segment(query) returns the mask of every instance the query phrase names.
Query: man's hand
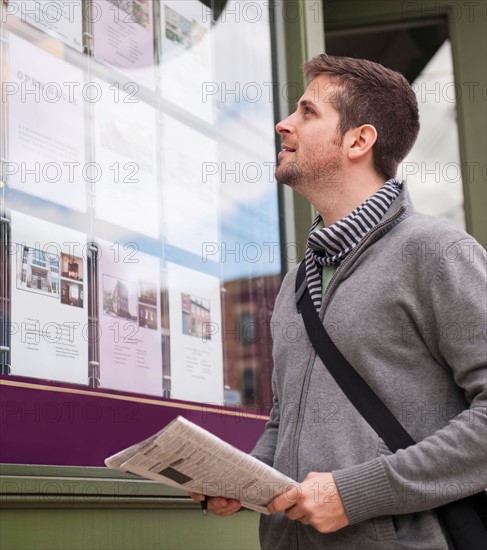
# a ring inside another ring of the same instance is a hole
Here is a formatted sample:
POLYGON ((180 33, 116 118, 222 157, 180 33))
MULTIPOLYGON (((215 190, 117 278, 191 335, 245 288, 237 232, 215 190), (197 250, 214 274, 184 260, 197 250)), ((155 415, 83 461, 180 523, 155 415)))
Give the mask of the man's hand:
MULTIPOLYGON (((238 511, 242 507, 240 501, 233 499, 229 499, 221 497, 208 497, 208 510, 219 516, 228 516, 232 515, 238 511)), ((189 492, 189 496, 195 501, 199 502, 204 501, 205 495, 199 493, 189 492)))
POLYGON ((332 473, 324 473, 310 472, 302 483, 296 485, 269 503, 268 509, 271 514, 283 511, 289 519, 299 521, 305 525, 311 525, 318 531, 322 533, 328 533, 336 531, 348 525, 349 521, 333 477, 332 473))

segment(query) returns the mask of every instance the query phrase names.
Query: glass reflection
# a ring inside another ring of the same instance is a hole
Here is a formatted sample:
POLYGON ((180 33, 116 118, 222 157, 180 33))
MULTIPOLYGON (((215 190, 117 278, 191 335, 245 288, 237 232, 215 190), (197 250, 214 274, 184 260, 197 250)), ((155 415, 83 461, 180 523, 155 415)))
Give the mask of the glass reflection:
POLYGON ((220 2, 217 16, 200 1, 130 2, 96 1, 90 4, 90 18, 83 12, 49 27, 40 13, 38 25, 14 13, 8 17, 2 54, 8 62, 7 115, 2 129, 7 138, 6 190, 2 213, 10 220, 10 235, 2 235, 13 251, 8 264, 10 284, 11 374, 111 389, 116 391, 232 406, 256 406, 256 412, 265 412, 270 406, 271 342, 269 321, 281 274, 277 190, 273 175, 275 148, 270 21, 265 8, 259 18, 243 17, 254 2, 220 2), (91 32, 94 40, 76 45, 83 28, 91 32))
POLYGON ((447 38, 412 85, 417 95, 421 124, 421 128, 418 139, 410 153, 399 167, 398 175, 407 180, 416 208, 421 211, 429 214, 448 218, 465 228, 465 217, 463 205, 463 187, 459 149, 455 91, 456 91, 451 52, 451 43, 447 38))

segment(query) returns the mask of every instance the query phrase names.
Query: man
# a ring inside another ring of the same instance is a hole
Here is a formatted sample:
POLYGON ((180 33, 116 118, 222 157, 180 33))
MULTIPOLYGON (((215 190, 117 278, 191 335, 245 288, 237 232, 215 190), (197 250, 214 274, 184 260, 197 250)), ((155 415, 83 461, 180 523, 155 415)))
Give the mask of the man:
MULTIPOLYGON (((274 310, 273 322, 301 327, 300 341, 287 342, 280 330, 274 336, 273 408, 265 430, 252 454, 300 483, 268 504, 271 516, 262 516, 260 531, 262 549, 337 549, 376 550, 407 549, 444 550, 451 546, 433 508, 478 492, 486 486, 487 426, 486 321, 487 309, 485 251, 472 237, 446 221, 416 213, 404 185, 394 180, 398 166, 414 144, 419 130, 417 103, 411 87, 401 75, 369 61, 318 55, 304 66, 309 85, 293 113, 275 127, 283 139, 275 178, 306 197, 320 213, 310 233, 306 255, 306 277, 312 300, 335 344, 418 443, 393 454, 342 392, 312 348, 295 302, 296 268, 285 276, 274 310)), ((239 501, 211 497, 208 508, 218 515, 230 515, 240 508, 239 501)))

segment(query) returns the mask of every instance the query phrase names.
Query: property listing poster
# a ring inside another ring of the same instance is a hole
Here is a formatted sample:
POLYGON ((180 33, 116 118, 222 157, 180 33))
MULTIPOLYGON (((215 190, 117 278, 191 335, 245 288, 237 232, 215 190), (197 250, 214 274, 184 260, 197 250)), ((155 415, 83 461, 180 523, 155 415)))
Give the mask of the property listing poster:
POLYGON ((159 75, 163 97, 194 115, 209 123, 214 121, 215 95, 213 69, 213 55, 211 29, 211 10, 201 2, 173 0, 161 2, 161 62, 159 75))
POLYGON ((159 238, 159 206, 156 167, 156 110, 130 94, 97 80, 101 90, 100 101, 94 104, 94 155, 98 172, 98 179, 95 190, 95 212, 97 218, 154 238, 159 238))
POLYGON ((8 102, 8 160, 6 167, 8 185, 12 188, 78 211, 86 211, 86 192, 84 176, 85 165, 84 104, 82 90, 84 86, 83 71, 10 33, 9 48, 10 83, 5 88, 4 101, 8 102))
POLYGON ((168 262, 167 266, 168 274, 170 332, 171 388, 171 396, 176 399, 200 402, 222 404, 224 399, 223 362, 222 350, 220 282, 218 278, 168 262))
POLYGON ((10 327, 12 354, 12 374, 71 383, 88 384, 88 346, 86 336, 88 318, 87 287, 86 234, 17 212, 12 212, 11 223, 12 233, 11 256, 12 284, 12 318, 10 327))
POLYGON ((135 245, 130 246, 98 240, 97 244, 100 250, 97 263, 98 277, 100 352, 100 377, 101 387, 122 391, 158 396, 162 396, 162 355, 160 325, 160 264, 159 259, 140 252, 135 245))
POLYGON ((93 4, 94 32, 94 56, 96 60, 102 62, 120 70, 129 78, 155 91, 155 68, 153 14, 153 0, 94 0, 93 4))
POLYGON ((14 14, 22 20, 43 31, 61 40, 79 52, 83 52, 82 27, 83 9, 82 0, 51 0, 47 1, 31 0, 9 0, 7 10, 7 14, 14 14))
MULTIPOLYGON (((164 233, 167 243, 197 255, 201 258, 205 251, 219 246, 218 182, 221 181, 220 166, 217 162, 216 144, 214 140, 166 115, 163 122, 164 141, 164 186, 163 190, 164 216, 164 233)), ((208 259, 215 260, 217 256, 211 255, 208 259)))

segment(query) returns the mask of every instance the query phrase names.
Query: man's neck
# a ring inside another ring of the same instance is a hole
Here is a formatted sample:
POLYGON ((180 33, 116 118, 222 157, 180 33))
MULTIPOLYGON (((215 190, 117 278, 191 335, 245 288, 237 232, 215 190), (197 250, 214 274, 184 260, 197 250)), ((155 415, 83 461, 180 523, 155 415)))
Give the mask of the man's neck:
POLYGON ((344 182, 330 186, 323 185, 319 191, 310 196, 306 197, 320 214, 326 227, 349 215, 353 210, 369 198, 381 188, 384 183, 384 179, 378 175, 371 178, 365 178, 353 181, 348 184, 344 182))

